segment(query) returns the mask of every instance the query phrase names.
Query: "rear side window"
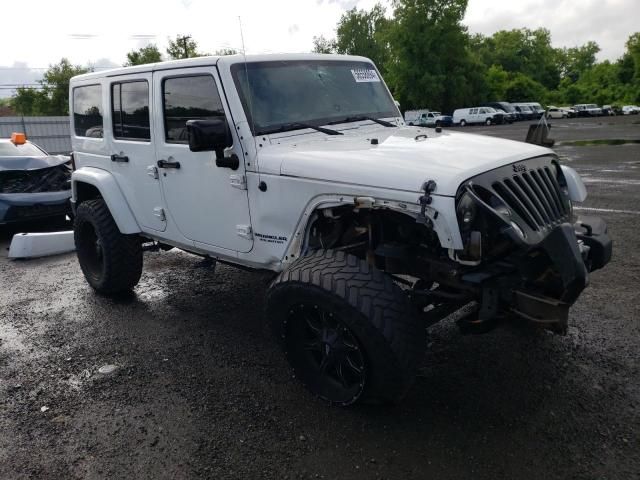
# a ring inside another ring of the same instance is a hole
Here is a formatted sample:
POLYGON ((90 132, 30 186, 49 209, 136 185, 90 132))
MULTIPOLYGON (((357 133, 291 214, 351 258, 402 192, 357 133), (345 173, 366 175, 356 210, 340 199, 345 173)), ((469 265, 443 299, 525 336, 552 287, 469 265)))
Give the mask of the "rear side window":
POLYGON ((221 100, 213 77, 209 75, 196 75, 183 77, 169 78, 163 81, 163 111, 165 131, 165 140, 169 143, 188 143, 186 124, 187 120, 200 119, 210 119, 225 115, 221 100))
POLYGON ((149 90, 148 82, 143 80, 112 84, 112 103, 111 101, 114 137, 121 139, 145 141, 150 140, 149 90))
POLYGON ((91 85, 73 88, 73 115, 75 136, 86 137, 103 138, 103 132, 102 88, 101 85, 91 85))

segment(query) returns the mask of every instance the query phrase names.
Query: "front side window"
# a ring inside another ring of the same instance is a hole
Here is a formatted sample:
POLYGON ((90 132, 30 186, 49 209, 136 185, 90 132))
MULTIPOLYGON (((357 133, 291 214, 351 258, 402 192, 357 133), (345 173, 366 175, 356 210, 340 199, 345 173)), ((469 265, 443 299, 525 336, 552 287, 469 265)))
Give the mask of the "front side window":
POLYGON ((191 76, 168 78, 163 81, 163 111, 165 130, 165 140, 170 143, 188 143, 186 124, 187 120, 204 119, 210 119, 225 115, 222 103, 213 77, 209 75, 195 75, 191 76))
POLYGON ((131 140, 150 140, 149 88, 146 80, 112 84, 112 110, 113 132, 115 138, 131 140))
POLYGON ((103 138, 103 132, 102 88, 101 85, 90 85, 73 88, 73 115, 75 136, 86 137, 103 138))
POLYGON ((304 123, 316 126, 341 123, 365 117, 383 118, 400 116, 398 110, 374 66, 370 62, 323 60, 299 60, 293 61, 271 61, 233 64, 231 71, 247 117, 255 135, 294 130, 304 123))

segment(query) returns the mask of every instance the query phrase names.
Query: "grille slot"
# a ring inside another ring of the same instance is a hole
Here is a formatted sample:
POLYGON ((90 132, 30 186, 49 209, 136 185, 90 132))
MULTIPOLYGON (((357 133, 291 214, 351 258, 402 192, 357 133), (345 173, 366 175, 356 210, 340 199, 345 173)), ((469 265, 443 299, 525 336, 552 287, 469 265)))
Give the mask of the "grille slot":
POLYGON ((492 183, 493 189, 502 199, 519 217, 523 219, 532 230, 539 232, 567 220, 569 211, 560 189, 558 182, 548 166, 532 168, 527 171, 515 173, 511 176, 492 183))

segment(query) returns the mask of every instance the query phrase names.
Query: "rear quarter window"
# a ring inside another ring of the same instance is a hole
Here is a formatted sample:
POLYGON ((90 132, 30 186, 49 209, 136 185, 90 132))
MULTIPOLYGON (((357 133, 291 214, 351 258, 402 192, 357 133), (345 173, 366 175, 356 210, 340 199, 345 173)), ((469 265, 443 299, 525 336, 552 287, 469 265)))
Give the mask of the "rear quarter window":
POLYGON ((89 85, 85 86, 75 87, 73 91, 73 114, 74 132, 76 136, 81 137, 103 138, 103 132, 102 85, 89 85))

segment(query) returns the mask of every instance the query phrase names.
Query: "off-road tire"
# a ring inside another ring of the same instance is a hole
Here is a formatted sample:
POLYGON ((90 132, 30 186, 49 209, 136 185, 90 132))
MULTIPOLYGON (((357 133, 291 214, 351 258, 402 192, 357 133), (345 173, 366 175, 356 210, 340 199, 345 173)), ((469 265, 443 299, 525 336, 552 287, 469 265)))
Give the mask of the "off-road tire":
POLYGON ((404 396, 413 382, 416 371, 424 354, 426 343, 426 327, 415 315, 415 311, 406 296, 390 277, 354 256, 329 250, 316 252, 295 261, 273 281, 267 293, 266 304, 266 313, 276 336, 281 343, 297 378, 316 396, 330 403, 343 406, 360 401, 377 404, 395 402, 404 396), (310 375, 296 362, 290 349, 291 315, 299 304, 316 305, 341 319, 364 352, 366 374, 361 391, 351 399, 328 398, 304 380, 310 375))
POLYGON ((139 235, 125 235, 120 232, 104 200, 100 199, 84 201, 77 207, 74 222, 74 238, 79 262, 84 275, 89 284, 98 292, 106 295, 119 293, 131 290, 138 282, 142 272, 143 258, 141 241, 139 235))

